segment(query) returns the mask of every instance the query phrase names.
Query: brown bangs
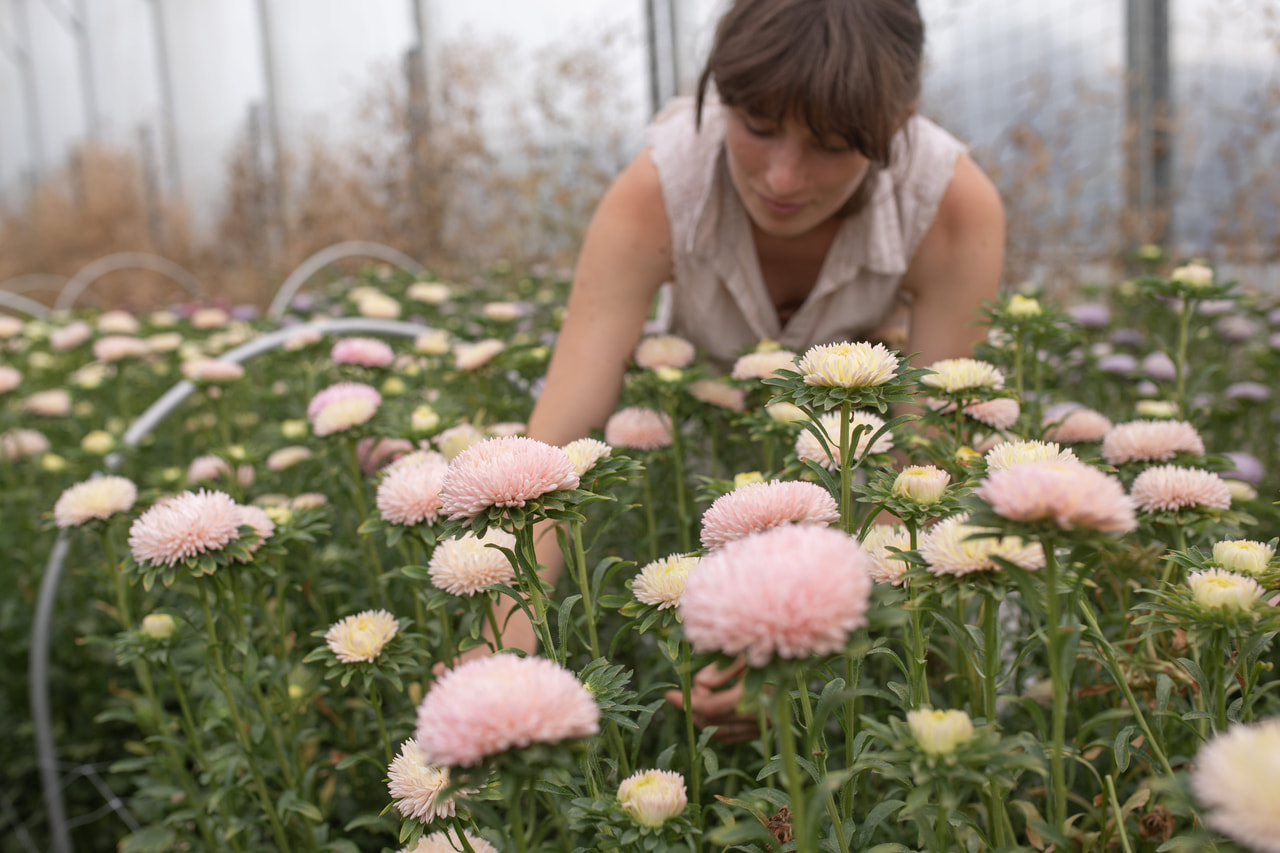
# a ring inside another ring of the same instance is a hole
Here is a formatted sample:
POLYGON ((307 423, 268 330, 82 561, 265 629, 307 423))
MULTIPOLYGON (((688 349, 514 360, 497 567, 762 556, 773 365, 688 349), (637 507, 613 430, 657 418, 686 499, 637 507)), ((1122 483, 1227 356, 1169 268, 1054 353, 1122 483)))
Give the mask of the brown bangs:
POLYGON ((774 121, 794 116, 802 119, 818 140, 837 138, 881 167, 889 163, 892 138, 918 97, 924 31, 914 0, 739 0, 722 18, 697 90, 697 112, 700 117, 707 87, 713 79, 722 103, 774 121))

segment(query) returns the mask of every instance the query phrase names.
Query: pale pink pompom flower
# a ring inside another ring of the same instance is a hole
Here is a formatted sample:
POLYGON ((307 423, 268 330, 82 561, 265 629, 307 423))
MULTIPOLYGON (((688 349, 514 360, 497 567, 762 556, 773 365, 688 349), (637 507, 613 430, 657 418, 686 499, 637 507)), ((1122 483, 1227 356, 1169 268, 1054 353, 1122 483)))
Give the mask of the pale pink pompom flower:
POLYGON ((809 524, 830 525, 839 519, 839 511, 835 500, 828 490, 817 484, 801 481, 774 481, 766 483, 749 483, 717 498, 704 513, 702 521, 701 543, 708 549, 719 548, 730 542, 758 532, 785 524, 809 524))
POLYGON ((402 743, 400 752, 388 767, 388 792, 395 802, 396 809, 406 818, 414 819, 426 824, 440 817, 452 817, 455 813, 455 804, 453 796, 443 796, 450 783, 449 769, 430 764, 424 760, 419 746, 413 738, 402 743))
POLYGON ((1170 460, 1180 453, 1202 456, 1206 452, 1203 440, 1194 426, 1184 421, 1143 419, 1115 425, 1104 437, 1101 450, 1102 457, 1109 465, 1119 465, 1134 461, 1145 462, 1170 460))
POLYGON ((5 365, 0 365, 0 395, 13 390, 19 386, 23 377, 22 373, 16 369, 5 365))
POLYGON ((694 381, 687 386, 687 390, 691 397, 701 402, 738 412, 744 411, 746 394, 744 389, 730 385, 726 381, 706 379, 694 381))
POLYGON ((688 366, 694 359, 696 354, 694 345, 683 338, 672 335, 649 336, 639 342, 633 356, 637 366, 646 369, 655 369, 660 367, 681 368, 688 366))
POLYGON ((149 348, 143 340, 132 336, 124 335, 108 335, 95 341, 92 348, 94 356, 97 360, 105 362, 115 362, 130 358, 138 358, 148 354, 149 348))
POLYGON ((479 538, 469 531, 458 537, 439 542, 430 560, 428 571, 432 584, 438 588, 456 596, 472 596, 491 584, 511 584, 515 579, 515 571, 511 562, 501 548, 512 550, 516 544, 514 535, 494 527, 479 538))
POLYGON ((137 563, 169 566, 191 557, 222 550, 229 543, 239 538, 242 521, 241 508, 226 493, 202 490, 197 493, 187 492, 155 505, 142 514, 131 526, 128 542, 137 563))
POLYGON ((308 404, 307 413, 308 418, 314 419, 317 414, 330 404, 353 399, 363 399, 372 402, 375 406, 381 404, 382 400, 381 394, 371 386, 363 383, 349 382, 342 382, 330 386, 317 393, 308 404))
MULTIPOLYGON (((404 849, 398 853, 456 853, 465 849, 457 834, 456 829, 451 828, 446 830, 433 832, 420 837, 415 847, 404 849)), ((464 836, 474 853, 498 853, 497 849, 488 841, 472 834, 464 832, 464 836)))
POLYGON ((469 371, 477 369, 486 364, 506 348, 504 341, 491 338, 472 343, 459 343, 454 346, 455 367, 459 370, 469 371))
POLYGON ((362 473, 370 475, 382 469, 391 463, 414 450, 414 444, 409 439, 384 437, 366 437, 357 442, 357 456, 362 473))
POLYGON ((226 478, 231 478, 231 469, 227 462, 218 456, 209 454, 198 457, 191 462, 188 468, 186 478, 188 482, 195 483, 226 478))
POLYGON ((435 524, 442 507, 441 491, 448 465, 441 456, 435 454, 402 464, 393 465, 386 473, 378 486, 376 497, 376 505, 383 519, 389 523, 398 525, 435 524))
POLYGON ((760 668, 775 657, 801 658, 838 652, 845 648, 850 633, 865 624, 872 583, 868 568, 869 558, 857 541, 832 527, 784 525, 733 541, 704 558, 690 575, 678 607, 687 638, 698 652, 716 651, 731 655, 745 654, 749 665, 760 668))
POLYGON ((376 413, 382 401, 381 395, 370 386, 359 383, 340 383, 322 391, 314 397, 308 407, 308 413, 314 434, 321 437, 344 431, 368 422, 376 413))
POLYGON ((272 452, 266 460, 266 466, 269 471, 276 472, 281 472, 295 465, 308 460, 314 455, 308 447, 295 445, 282 448, 272 452))
POLYGON ((764 379, 774 375, 779 370, 796 370, 795 360, 798 356, 794 351, 782 349, 748 353, 738 358, 732 369, 731 377, 738 380, 755 379, 764 379))
POLYGON ((552 743, 589 737, 599 733, 600 710, 591 694, 570 671, 545 658, 501 654, 472 659, 445 673, 432 687, 418 708, 416 737, 426 761, 446 767, 471 767, 489 756, 536 743, 552 743))
POLYGON ((86 321, 77 320, 51 332, 49 339, 50 345, 53 350, 61 352, 76 348, 88 340, 92 335, 92 329, 86 321))
POLYGON ((238 363, 216 359, 198 358, 183 362, 182 371, 185 378, 194 383, 219 384, 232 382, 244 377, 246 372, 244 367, 238 363))
POLYGON ((1190 787, 1200 805, 1206 825, 1250 849, 1262 853, 1280 853, 1280 805, 1275 791, 1280 790, 1280 718, 1271 718, 1251 725, 1234 724, 1208 741, 1195 756, 1190 778, 1190 787))
POLYGON ((22 408, 26 411, 41 417, 64 417, 70 414, 72 409, 72 401, 70 393, 64 389, 49 389, 32 394, 22 400, 22 408))
POLYGON ((576 488, 581 481, 570 457, 561 449, 527 437, 512 436, 488 439, 474 444, 463 451, 451 462, 442 487, 442 511, 452 520, 474 517, 490 507, 522 507, 528 502, 554 491, 576 488))
POLYGON ((95 519, 102 520, 131 509, 137 497, 137 489, 133 482, 123 477, 115 476, 104 476, 79 483, 68 488, 61 495, 54 506, 54 519, 59 528, 77 527, 95 519))
POLYGON ((23 428, 16 428, 0 434, 0 457, 9 462, 48 452, 51 447, 49 440, 39 431, 23 428))
POLYGON ((985 425, 998 430, 1005 430, 1012 426, 1017 420, 1020 414, 1020 405, 1016 399, 1004 397, 969 404, 964 407, 964 414, 985 425))
POLYGON ((1102 441, 1113 426, 1112 422, 1105 416, 1091 409, 1083 408, 1072 410, 1052 420, 1047 418, 1045 436, 1047 440, 1064 444, 1092 443, 1102 441))
POLYGON ((1230 508, 1231 498, 1229 488, 1223 479, 1215 473, 1195 468, 1185 468, 1173 465, 1165 465, 1146 469, 1134 480, 1130 491, 1133 501, 1145 512, 1172 511, 1190 507, 1225 510, 1230 508))
POLYGON ((337 340, 331 350, 331 359, 338 364, 348 364, 371 368, 381 368, 390 365, 395 357, 393 349, 385 342, 375 338, 354 337, 337 340))
POLYGON ((1137 525, 1133 502, 1118 479, 1077 460, 1050 459, 1016 465, 992 473, 976 488, 976 494, 988 502, 999 516, 1018 522, 1052 521, 1062 529, 1084 528, 1109 533, 1131 532, 1137 525))
POLYGON ((664 413, 644 407, 628 407, 614 413, 607 421, 604 432, 606 442, 613 446, 647 451, 669 446, 673 443, 672 423, 670 418, 664 413))

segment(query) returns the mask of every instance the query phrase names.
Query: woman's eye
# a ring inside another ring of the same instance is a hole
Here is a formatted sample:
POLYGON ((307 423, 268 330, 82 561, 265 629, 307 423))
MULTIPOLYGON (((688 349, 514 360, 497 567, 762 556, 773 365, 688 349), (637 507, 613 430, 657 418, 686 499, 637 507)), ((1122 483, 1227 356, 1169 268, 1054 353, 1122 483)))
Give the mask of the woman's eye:
POLYGON ((744 120, 743 124, 747 131, 753 135, 763 137, 771 136, 777 132, 776 127, 763 122, 755 122, 748 120, 744 120))

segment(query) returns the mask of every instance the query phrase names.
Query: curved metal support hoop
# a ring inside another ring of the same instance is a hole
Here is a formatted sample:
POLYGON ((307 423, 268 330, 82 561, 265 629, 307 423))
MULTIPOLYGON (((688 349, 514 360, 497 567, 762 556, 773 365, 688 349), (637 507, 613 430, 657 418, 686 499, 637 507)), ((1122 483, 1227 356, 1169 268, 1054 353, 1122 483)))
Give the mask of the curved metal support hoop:
POLYGON ((13 309, 41 319, 48 317, 51 311, 48 307, 25 296, 0 289, 0 307, 13 309))
POLYGON ((332 245, 316 253, 304 261, 289 275, 277 292, 267 312, 267 319, 277 320, 282 316, 298 290, 317 272, 332 262, 349 257, 371 257, 398 266, 403 270, 415 275, 423 274, 427 269, 411 257, 393 248, 378 243, 363 241, 348 241, 332 245))
POLYGON ((70 308, 93 282, 111 272, 127 269, 143 269, 163 274, 175 281, 194 298, 199 299, 204 296, 204 288, 188 270, 167 259, 151 254, 136 252, 125 252, 106 256, 90 263, 75 274, 62 290, 54 306, 55 310, 70 308))
MULTIPOLYGON (((50 827, 53 853, 72 853, 58 766, 49 703, 49 645, 55 601, 70 544, 66 530, 60 532, 48 560, 38 595, 29 657, 30 705, 34 725, 38 764, 50 827)), ((359 332, 411 338, 432 330, 419 323, 362 318, 341 318, 334 320, 298 325, 267 334, 223 354, 219 360, 239 363, 278 348, 296 334, 308 332, 359 332)), ((197 387, 184 379, 172 387, 145 411, 123 435, 123 444, 133 448, 184 401, 197 387)), ((123 460, 119 453, 113 453, 105 459, 108 472, 115 471, 123 460)))
POLYGON ((0 291, 7 291, 13 293, 23 293, 31 291, 60 291, 70 279, 65 276, 54 274, 33 273, 16 276, 0 283, 0 291))

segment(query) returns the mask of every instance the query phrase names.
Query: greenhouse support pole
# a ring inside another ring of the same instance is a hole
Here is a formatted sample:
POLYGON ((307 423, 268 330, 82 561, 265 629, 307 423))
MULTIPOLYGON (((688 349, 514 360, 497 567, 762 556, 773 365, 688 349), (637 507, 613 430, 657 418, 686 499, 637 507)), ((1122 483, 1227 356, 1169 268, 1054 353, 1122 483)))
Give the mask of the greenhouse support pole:
POLYGON ((22 80, 27 124, 29 152, 28 156, 30 189, 34 191, 35 185, 43 175, 43 152, 44 148, 40 126, 40 112, 32 62, 32 42, 27 4, 27 0, 12 0, 17 32, 14 42, 14 55, 22 80))
POLYGON ((1136 218, 1139 240, 1164 245, 1172 234, 1171 201, 1173 152, 1173 107, 1169 42, 1169 0, 1126 0, 1127 126, 1127 205, 1136 218))
POLYGON ((171 68, 164 12, 164 0, 150 0, 152 12, 152 27, 155 46, 157 82, 160 99, 161 122, 163 130, 169 196, 172 201, 180 203, 183 195, 181 172, 178 151, 171 68))

